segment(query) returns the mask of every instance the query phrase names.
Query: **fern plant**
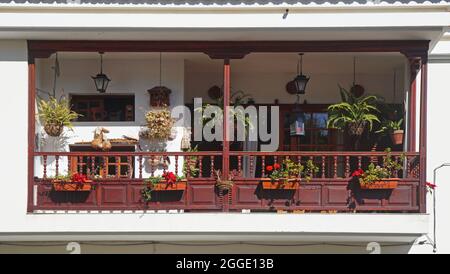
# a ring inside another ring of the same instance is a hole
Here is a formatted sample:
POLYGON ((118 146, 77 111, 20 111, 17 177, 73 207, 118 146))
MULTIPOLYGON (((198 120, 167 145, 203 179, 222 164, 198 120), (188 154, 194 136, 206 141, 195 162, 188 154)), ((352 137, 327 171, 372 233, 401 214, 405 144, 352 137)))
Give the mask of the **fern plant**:
POLYGON ((49 135, 54 136, 59 136, 62 132, 63 128, 66 127, 72 130, 72 121, 78 118, 80 115, 70 109, 69 103, 67 99, 63 98, 59 100, 54 97, 50 97, 48 101, 44 100, 40 100, 38 104, 38 114, 42 121, 44 125, 44 129, 49 135))
POLYGON ((373 95, 356 97, 352 94, 343 88, 339 86, 342 99, 342 102, 328 106, 329 117, 326 125, 330 128, 335 128, 343 130, 348 129, 351 135, 361 136, 367 126, 368 126, 369 131, 372 131, 374 123, 379 123, 380 121, 376 114, 380 112, 379 111, 376 105, 378 98, 373 95))

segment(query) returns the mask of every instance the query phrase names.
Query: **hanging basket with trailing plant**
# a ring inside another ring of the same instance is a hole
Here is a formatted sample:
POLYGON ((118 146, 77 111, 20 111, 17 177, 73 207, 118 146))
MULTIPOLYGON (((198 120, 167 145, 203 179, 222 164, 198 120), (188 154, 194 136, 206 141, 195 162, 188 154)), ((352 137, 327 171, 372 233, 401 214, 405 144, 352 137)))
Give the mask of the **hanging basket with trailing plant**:
POLYGON ((170 138, 172 132, 172 128, 174 123, 174 119, 171 116, 170 110, 166 107, 163 108, 151 110, 145 114, 145 119, 147 124, 147 128, 145 132, 141 133, 141 136, 150 139, 155 139, 166 140, 170 138))
POLYGON ((38 114, 42 121, 44 125, 44 129, 46 133, 50 136, 57 137, 61 135, 63 131, 64 127, 72 129, 72 121, 78 118, 80 115, 75 112, 71 110, 69 104, 67 100, 62 98, 58 100, 52 96, 49 100, 40 100, 38 104, 38 114))

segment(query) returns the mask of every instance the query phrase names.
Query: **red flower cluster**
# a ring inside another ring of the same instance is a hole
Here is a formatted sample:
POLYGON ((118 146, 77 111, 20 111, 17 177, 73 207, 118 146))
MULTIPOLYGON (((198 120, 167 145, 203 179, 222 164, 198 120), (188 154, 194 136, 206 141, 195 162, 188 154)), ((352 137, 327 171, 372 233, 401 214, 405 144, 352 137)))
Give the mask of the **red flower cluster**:
POLYGON ((87 176, 83 174, 78 173, 74 173, 73 175, 72 173, 71 180, 73 182, 82 183, 86 183, 88 180, 87 176))
POLYGON ((350 175, 353 177, 359 177, 363 175, 364 174, 364 170, 363 170, 360 168, 356 170, 350 175))
POLYGON ((270 172, 274 170, 277 170, 281 168, 281 165, 277 163, 276 162, 273 166, 271 165, 266 166, 266 171, 270 172))
POLYGON ((162 176, 168 184, 175 183, 177 180, 177 176, 172 172, 164 172, 162 176))
POLYGON ((432 189, 435 189, 436 185, 432 183, 428 182, 426 182, 426 186, 427 186, 432 189))

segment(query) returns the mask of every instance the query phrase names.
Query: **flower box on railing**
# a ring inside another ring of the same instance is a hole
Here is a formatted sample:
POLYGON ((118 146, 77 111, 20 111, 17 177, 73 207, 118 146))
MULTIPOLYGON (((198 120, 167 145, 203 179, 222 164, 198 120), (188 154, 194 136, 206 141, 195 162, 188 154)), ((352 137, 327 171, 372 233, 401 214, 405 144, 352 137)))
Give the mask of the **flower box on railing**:
POLYGON ((173 183, 169 183, 163 182, 157 183, 152 185, 152 190, 155 191, 178 191, 185 190, 187 185, 187 180, 181 180, 173 183))
POLYGON ((270 178, 263 178, 261 184, 263 189, 268 190, 274 190, 278 189, 281 190, 295 190, 300 188, 300 180, 297 178, 282 178, 273 180, 270 178))
POLYGON ((399 180, 399 178, 386 178, 381 180, 368 183, 361 183, 360 181, 360 185, 361 189, 393 189, 397 188, 399 180))
POLYGON ((91 191, 92 189, 92 181, 90 180, 86 180, 83 182, 69 182, 61 180, 53 180, 52 182, 54 191, 91 191))

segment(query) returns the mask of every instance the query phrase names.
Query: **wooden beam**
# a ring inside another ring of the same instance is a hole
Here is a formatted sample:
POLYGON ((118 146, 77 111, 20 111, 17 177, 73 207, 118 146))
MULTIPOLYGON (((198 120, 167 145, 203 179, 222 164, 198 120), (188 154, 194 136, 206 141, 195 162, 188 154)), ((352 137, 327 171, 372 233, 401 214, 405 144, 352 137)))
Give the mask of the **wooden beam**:
POLYGON ((241 58, 247 54, 253 52, 400 52, 409 58, 427 56, 429 40, 376 40, 356 41, 352 40, 346 41, 106 41, 84 40, 28 40, 29 48, 29 52, 37 58, 46 58, 56 51, 65 52, 200 52, 205 53, 214 58, 226 57, 229 59, 241 58))
POLYGON ((426 174, 427 140, 427 80, 428 70, 427 59, 423 58, 421 66, 421 76, 420 99, 420 129, 419 146, 420 168, 419 194, 419 205, 421 214, 426 212, 426 174))
POLYGON ((35 69, 35 64, 34 59, 30 59, 28 65, 28 172, 27 176, 28 180, 27 199, 27 212, 32 212, 34 207, 34 164, 35 142, 35 101, 36 97, 35 86, 35 76, 36 78, 35 69))

